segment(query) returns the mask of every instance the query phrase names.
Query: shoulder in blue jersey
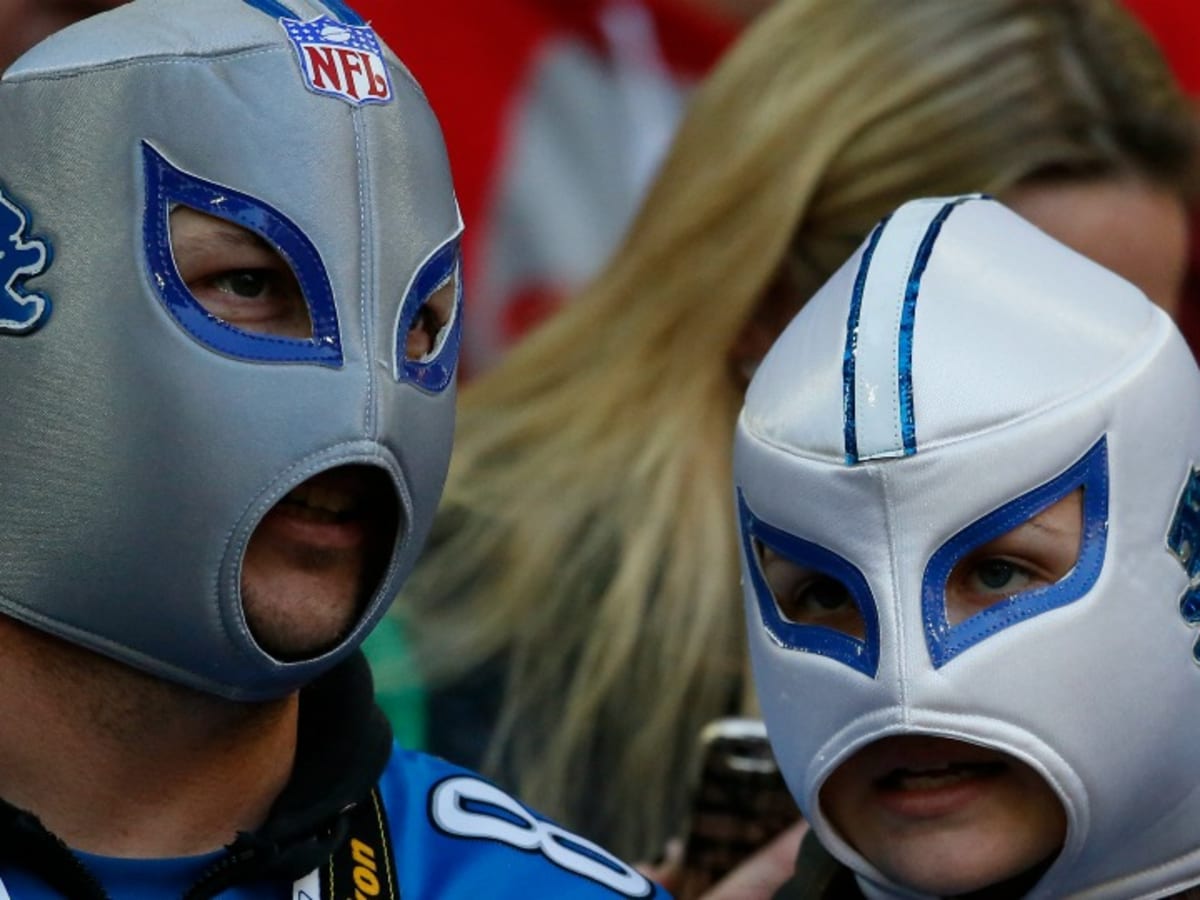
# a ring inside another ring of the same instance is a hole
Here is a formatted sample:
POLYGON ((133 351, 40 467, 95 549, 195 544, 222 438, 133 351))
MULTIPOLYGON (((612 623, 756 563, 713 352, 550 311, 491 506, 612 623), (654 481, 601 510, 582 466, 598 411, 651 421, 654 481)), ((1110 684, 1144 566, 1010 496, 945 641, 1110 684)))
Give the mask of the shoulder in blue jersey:
POLYGON ((586 839, 536 815, 512 797, 475 774, 428 755, 396 749, 379 784, 390 828, 397 877, 404 900, 473 900, 484 895, 492 900, 529 900, 536 897, 617 900, 621 898, 651 898, 669 900, 669 895, 626 863, 586 839))

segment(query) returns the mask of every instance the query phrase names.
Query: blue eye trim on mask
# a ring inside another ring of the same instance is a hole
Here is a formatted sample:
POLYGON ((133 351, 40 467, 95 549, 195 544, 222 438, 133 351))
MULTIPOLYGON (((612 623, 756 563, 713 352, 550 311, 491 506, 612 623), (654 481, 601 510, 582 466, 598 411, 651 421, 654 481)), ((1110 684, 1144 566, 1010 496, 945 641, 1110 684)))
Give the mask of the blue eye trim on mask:
POLYGON ((260 200, 189 174, 171 165, 149 142, 142 142, 146 197, 143 232, 145 254, 152 281, 163 304, 177 324, 203 345, 227 357, 261 363, 311 363, 340 369, 343 364, 337 309, 327 271, 315 246, 295 223, 260 200), (256 234, 279 253, 293 271, 308 306, 312 338, 295 338, 246 332, 208 313, 191 293, 180 276, 171 252, 170 213, 174 203, 232 222, 256 234))
POLYGON ((739 518, 742 543, 763 626, 772 639, 784 649, 815 653, 843 663, 873 679, 876 675, 879 656, 879 627, 875 602, 865 578, 854 565, 832 551, 767 524, 752 513, 740 489, 738 495, 739 518), (865 640, 825 626, 790 621, 783 616, 764 574, 754 546, 755 540, 798 565, 835 579, 849 592, 863 621, 865 640))
POLYGON ((422 264, 410 282, 399 310, 395 332, 394 351, 396 361, 395 376, 397 380, 410 382, 429 392, 436 393, 443 391, 450 383, 458 360, 461 337, 461 321, 463 290, 461 272, 461 230, 431 254, 422 264), (456 292, 450 317, 437 336, 435 344, 429 356, 419 360, 408 360, 406 353, 407 336, 420 310, 436 291, 451 279, 455 279, 456 292))
POLYGON ((1102 438, 1065 472, 992 512, 960 531, 933 554, 926 568, 922 588, 922 614, 927 644, 934 667, 938 669, 966 650, 1002 630, 1039 615, 1077 601, 1092 589, 1103 567, 1107 545, 1108 474, 1106 438, 1102 438), (946 590, 949 578, 957 563, 973 550, 1013 530, 1079 488, 1083 488, 1082 529, 1078 557, 1072 569, 1060 581, 1013 594, 980 611, 952 627, 947 619, 946 590))

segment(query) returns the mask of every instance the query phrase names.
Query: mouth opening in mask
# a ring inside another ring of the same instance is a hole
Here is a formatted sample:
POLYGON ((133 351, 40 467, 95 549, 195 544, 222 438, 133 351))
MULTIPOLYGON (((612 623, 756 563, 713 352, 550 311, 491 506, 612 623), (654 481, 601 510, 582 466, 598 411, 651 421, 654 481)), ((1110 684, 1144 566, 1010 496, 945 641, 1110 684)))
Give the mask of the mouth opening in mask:
POLYGON ((400 502, 394 484, 384 469, 357 464, 341 466, 315 475, 291 490, 263 516, 248 542, 242 565, 241 584, 245 619, 253 637, 263 650, 280 661, 293 662, 314 658, 336 647, 357 625, 386 575, 401 528, 400 502))
POLYGON ((1024 897, 1059 854, 1066 840, 1067 818, 1064 804, 1050 784, 1032 767, 1004 751, 937 735, 889 735, 860 748, 833 771, 821 788, 819 803, 830 823, 849 845, 889 879, 921 893, 939 896, 1024 897))

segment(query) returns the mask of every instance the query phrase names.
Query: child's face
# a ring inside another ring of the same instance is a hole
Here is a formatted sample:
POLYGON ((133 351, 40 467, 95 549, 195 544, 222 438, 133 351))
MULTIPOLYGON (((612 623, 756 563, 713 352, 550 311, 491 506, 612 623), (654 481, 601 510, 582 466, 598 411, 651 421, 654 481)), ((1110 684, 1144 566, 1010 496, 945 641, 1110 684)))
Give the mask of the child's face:
MULTIPOLYGON (((938 895, 956 895, 1007 880, 1056 854, 1065 839, 1066 819, 1061 802, 1044 780, 1029 767, 1004 753, 960 741, 931 736, 907 735, 875 740, 837 767, 821 789, 820 804, 847 842, 890 879, 938 895)), ((1058 581, 1076 564, 1082 531, 1081 492, 1077 490, 1024 523, 966 556, 952 571, 945 593, 950 621, 959 621, 1008 595, 1058 581)))

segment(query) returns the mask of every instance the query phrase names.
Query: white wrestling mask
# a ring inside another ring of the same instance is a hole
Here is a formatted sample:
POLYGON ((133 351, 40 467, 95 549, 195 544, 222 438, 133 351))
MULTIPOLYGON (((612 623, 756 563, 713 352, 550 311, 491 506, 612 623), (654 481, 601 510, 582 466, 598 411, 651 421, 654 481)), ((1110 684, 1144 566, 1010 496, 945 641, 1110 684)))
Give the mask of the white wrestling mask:
POLYGON ((850 845, 818 801, 829 776, 857 751, 885 738, 909 735, 944 737, 1005 754, 1028 767, 1048 785, 1066 813, 1065 844, 1028 896, 1044 898, 1161 896, 1200 877, 1200 799, 1194 755, 1200 744, 1200 669, 1195 651, 1200 594, 1188 592, 1200 547, 1200 373, 1175 325, 1133 286, 1047 236, 993 200, 973 197, 913 201, 889 217, 801 311, 764 359, 748 391, 735 438, 735 480, 743 549, 743 576, 753 669, 771 740, 792 791, 824 846, 853 869, 870 897, 921 897, 890 880, 850 845), (1070 560, 1051 576, 1009 582, 1000 570, 989 602, 964 611, 946 600, 964 559, 1075 494, 1081 534, 1070 560), (781 560, 807 582, 782 582, 767 570, 781 560))

